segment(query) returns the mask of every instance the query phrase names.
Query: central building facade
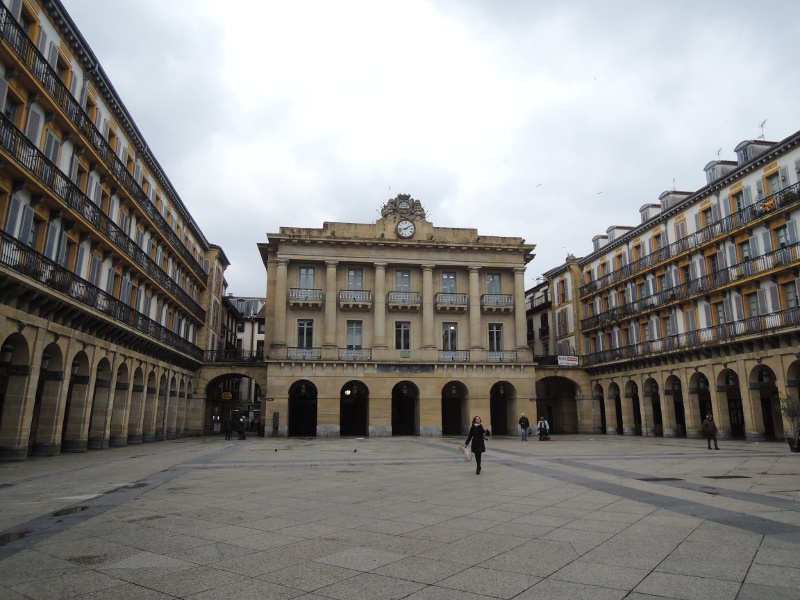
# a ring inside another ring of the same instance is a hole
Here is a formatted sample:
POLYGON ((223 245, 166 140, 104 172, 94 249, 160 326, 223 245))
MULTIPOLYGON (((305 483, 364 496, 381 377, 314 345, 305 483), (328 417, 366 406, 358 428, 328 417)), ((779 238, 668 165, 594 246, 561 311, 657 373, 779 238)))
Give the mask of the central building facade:
POLYGON ((500 435, 516 433, 518 418, 535 395, 533 355, 527 344, 524 274, 535 247, 520 238, 479 235, 476 229, 434 227, 419 201, 401 194, 383 205, 380 220, 365 224, 324 222, 321 229, 282 227, 258 247, 267 270, 267 303, 265 309, 265 342, 268 372, 265 409, 266 424, 276 435, 321 436, 461 435, 467 433, 472 416, 478 414, 500 435))

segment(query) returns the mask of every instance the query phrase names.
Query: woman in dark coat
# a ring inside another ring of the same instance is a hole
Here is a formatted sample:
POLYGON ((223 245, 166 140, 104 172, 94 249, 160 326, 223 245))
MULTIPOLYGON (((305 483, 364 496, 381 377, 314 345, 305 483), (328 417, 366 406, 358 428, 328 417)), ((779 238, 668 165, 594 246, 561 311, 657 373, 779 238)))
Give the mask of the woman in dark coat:
POLYGON ((490 431, 482 425, 481 417, 475 416, 473 420, 465 446, 469 446, 471 440, 471 450, 475 456, 477 468, 476 469, 476 474, 480 474, 481 470, 481 455, 485 450, 484 435, 489 436, 491 435, 490 431))

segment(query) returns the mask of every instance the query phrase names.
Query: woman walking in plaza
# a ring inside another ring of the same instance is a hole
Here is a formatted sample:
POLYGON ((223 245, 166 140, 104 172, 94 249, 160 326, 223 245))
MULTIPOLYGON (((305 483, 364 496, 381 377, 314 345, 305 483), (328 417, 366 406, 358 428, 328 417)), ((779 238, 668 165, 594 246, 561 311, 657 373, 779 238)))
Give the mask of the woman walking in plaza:
POLYGON ((471 440, 471 450, 475 456, 476 462, 476 474, 480 474, 481 470, 481 455, 485 450, 484 436, 489 437, 491 433, 488 428, 484 427, 479 416, 475 416, 473 420, 465 446, 469 446, 471 440))

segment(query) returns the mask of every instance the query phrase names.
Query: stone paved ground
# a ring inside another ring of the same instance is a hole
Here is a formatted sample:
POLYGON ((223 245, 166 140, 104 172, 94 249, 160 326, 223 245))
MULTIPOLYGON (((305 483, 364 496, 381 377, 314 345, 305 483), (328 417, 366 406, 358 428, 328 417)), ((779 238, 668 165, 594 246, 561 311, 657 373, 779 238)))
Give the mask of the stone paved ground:
POLYGON ((579 599, 664 598, 717 600, 800 599, 800 454, 791 454, 786 444, 723 441, 719 451, 707 451, 703 440, 594 436, 554 436, 551 442, 493 439, 481 475, 460 457, 455 438, 317 439, 251 438, 243 442, 209 438, 187 439, 0 465, 0 596, 3 600, 83 598, 297 599, 579 599))

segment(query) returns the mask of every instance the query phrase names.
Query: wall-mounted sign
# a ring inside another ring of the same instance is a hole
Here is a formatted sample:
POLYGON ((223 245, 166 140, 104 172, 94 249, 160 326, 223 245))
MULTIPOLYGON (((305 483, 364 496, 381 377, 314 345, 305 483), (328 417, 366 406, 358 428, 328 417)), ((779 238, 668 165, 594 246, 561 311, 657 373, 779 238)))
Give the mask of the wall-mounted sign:
POLYGON ((274 400, 274 398, 270 397, 266 397, 265 400, 267 402, 273 402, 274 400))
POLYGON ((232 392, 228 391, 226 391, 222 393, 222 399, 225 400, 231 400, 233 396, 232 392))
POLYGON ((557 356, 558 366, 573 366, 575 367, 579 366, 579 360, 577 356, 557 356))

